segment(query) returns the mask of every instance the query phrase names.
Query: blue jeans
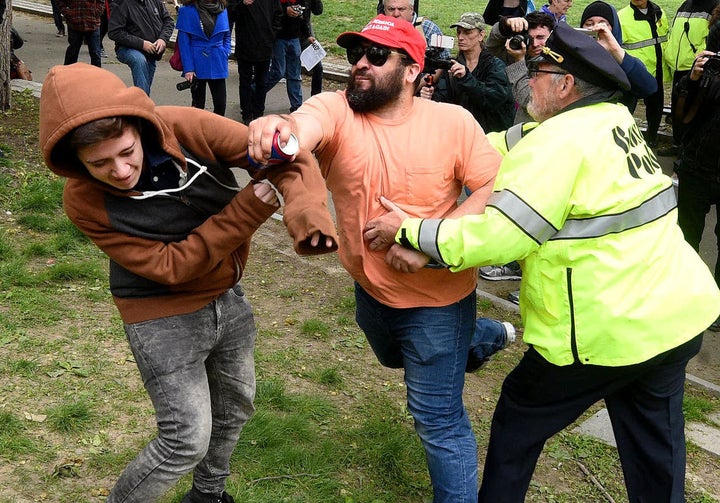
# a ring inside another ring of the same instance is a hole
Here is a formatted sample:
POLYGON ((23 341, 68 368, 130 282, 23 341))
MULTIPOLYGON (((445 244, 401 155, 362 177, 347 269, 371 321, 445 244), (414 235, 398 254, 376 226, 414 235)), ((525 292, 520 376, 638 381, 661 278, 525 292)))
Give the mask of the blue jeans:
POLYGON ((499 321, 487 318, 477 318, 473 337, 471 341, 470 347, 475 357, 481 360, 491 356, 505 347, 505 329, 499 321))
POLYGON ((80 50, 84 42, 87 44, 90 57, 91 64, 101 68, 101 58, 100 53, 101 49, 100 38, 100 32, 99 28, 91 32, 76 31, 68 25, 67 32, 68 46, 65 54, 64 65, 75 64, 78 60, 80 50))
POLYGON ((229 471, 229 460, 238 440, 241 429, 254 413, 255 377, 253 353, 256 331, 251 307, 238 284, 207 306, 193 313, 126 325, 125 331, 145 386, 155 408, 158 434, 125 469, 107 499, 107 503, 149 503, 157 500, 185 474, 193 470, 193 484, 200 492, 222 494, 229 471))
POLYGON ((286 79, 287 93, 290 103, 290 108, 292 112, 302 105, 303 97, 302 92, 301 69, 300 55, 301 51, 299 39, 283 39, 277 38, 273 48, 273 57, 270 70, 268 77, 267 90, 272 89, 283 77, 286 79))
POLYGON ((404 369, 408 408, 415 421, 415 428, 424 446, 434 495, 434 503, 475 503, 477 496, 477 445, 463 401, 465 369, 470 341, 475 328, 476 296, 474 292, 461 301, 444 307, 392 308, 376 301, 356 283, 355 287, 356 307, 356 321, 365 334, 379 362, 386 367, 404 369))
POLYGON ((119 61, 129 66, 132 74, 134 85, 144 90, 149 97, 150 91, 156 68, 156 60, 148 60, 143 52, 133 48, 118 45, 116 48, 116 54, 119 61))

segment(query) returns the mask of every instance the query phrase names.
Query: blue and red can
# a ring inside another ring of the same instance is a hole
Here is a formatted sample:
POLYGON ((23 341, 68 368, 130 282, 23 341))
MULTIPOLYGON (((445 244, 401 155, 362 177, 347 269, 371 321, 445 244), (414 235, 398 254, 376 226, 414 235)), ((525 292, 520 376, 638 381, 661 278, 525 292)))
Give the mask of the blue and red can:
POLYGON ((248 158, 250 165, 257 169, 264 169, 268 167, 284 163, 290 160, 299 151, 299 142, 296 136, 291 133, 287 143, 283 146, 280 145, 279 135, 279 131, 276 131, 273 138, 271 154, 270 158, 266 159, 264 163, 258 163, 248 155, 248 158))

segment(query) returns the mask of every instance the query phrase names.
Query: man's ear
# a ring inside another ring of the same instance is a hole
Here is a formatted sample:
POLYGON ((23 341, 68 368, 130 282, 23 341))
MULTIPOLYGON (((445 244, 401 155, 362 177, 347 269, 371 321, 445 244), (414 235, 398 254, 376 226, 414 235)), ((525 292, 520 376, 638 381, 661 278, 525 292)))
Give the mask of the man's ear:
POLYGON ((418 77, 421 73, 420 66, 418 63, 411 63, 413 64, 406 66, 405 80, 411 83, 415 83, 418 77))
POLYGON ((562 99, 568 96, 574 91, 574 76, 571 74, 564 75, 559 87, 559 95, 562 99))

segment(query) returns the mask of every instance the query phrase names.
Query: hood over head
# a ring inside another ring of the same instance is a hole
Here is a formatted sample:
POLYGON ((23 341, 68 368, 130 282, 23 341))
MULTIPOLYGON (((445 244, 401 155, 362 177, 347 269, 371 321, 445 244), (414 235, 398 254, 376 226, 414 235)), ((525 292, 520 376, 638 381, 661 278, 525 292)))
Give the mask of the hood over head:
POLYGON ((542 62, 550 63, 556 65, 577 77, 607 90, 630 90, 630 85, 627 76, 620 66, 605 48, 594 39, 577 31, 564 23, 559 23, 548 38, 545 46, 538 57, 528 61, 528 69, 542 62))
POLYGON ((597 0, 587 5, 581 16, 580 27, 582 27, 586 20, 592 17, 597 16, 601 17, 607 20, 614 37, 619 44, 623 44, 622 30, 616 8, 608 3, 601 0, 597 0))
POLYGON ((127 87, 121 79, 109 71, 84 63, 76 63, 71 65, 58 65, 51 68, 42 87, 40 102, 40 145, 45 162, 49 169, 61 176, 72 178, 90 177, 85 168, 69 149, 66 138, 75 128, 98 119, 119 116, 140 117, 143 121, 143 138, 153 137, 162 149, 177 159, 184 159, 173 134, 164 122, 156 115, 154 102, 139 87, 127 87))

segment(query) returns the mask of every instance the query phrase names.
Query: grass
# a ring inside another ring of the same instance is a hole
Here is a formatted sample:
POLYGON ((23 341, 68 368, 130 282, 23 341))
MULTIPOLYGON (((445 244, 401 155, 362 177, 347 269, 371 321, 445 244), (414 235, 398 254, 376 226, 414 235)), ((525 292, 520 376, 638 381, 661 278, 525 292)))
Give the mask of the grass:
POLYGON ((50 428, 58 432, 64 433, 68 433, 80 431, 86 428, 93 418, 93 413, 90 406, 86 401, 81 400, 67 403, 63 403, 53 407, 48 410, 48 424, 50 428))

